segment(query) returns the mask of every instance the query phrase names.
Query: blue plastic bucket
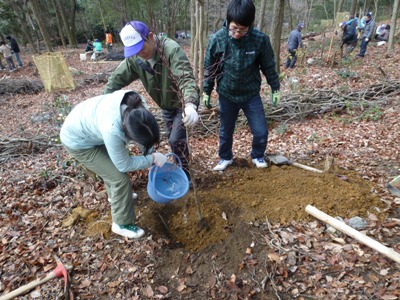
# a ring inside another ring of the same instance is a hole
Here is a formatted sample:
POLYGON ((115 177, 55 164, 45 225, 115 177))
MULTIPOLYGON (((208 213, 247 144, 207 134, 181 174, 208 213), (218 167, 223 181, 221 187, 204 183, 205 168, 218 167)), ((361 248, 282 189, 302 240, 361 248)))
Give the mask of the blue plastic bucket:
POLYGON ((172 164, 174 163, 167 162, 161 167, 156 166, 152 166, 149 173, 148 178, 147 190, 150 197, 155 202, 164 204, 180 198, 187 194, 189 187, 189 182, 187 176, 182 169, 182 165, 179 157, 172 153, 167 154, 167 156, 174 155, 180 165, 172 164))

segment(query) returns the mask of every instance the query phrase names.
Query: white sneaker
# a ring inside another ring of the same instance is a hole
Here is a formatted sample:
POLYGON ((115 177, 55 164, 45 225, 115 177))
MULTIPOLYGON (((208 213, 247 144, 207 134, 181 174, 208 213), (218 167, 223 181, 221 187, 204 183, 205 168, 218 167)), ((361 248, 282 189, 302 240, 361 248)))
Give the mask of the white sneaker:
POLYGON ((133 224, 125 225, 119 225, 113 222, 112 225, 112 232, 113 232, 119 235, 129 238, 139 238, 141 237, 145 234, 144 230, 140 228, 133 224))
MULTIPOLYGON (((137 194, 133 192, 132 195, 132 199, 135 200, 139 197, 138 196, 137 194)), ((108 198, 108 202, 112 203, 111 202, 111 198, 108 198)))
POLYGON ((233 163, 233 162, 232 158, 231 160, 225 160, 221 159, 217 165, 213 168, 213 171, 224 171, 227 167, 233 163))
POLYGON ((258 168, 264 168, 268 167, 268 165, 265 161, 264 158, 261 157, 261 158, 252 159, 252 161, 256 166, 258 168))

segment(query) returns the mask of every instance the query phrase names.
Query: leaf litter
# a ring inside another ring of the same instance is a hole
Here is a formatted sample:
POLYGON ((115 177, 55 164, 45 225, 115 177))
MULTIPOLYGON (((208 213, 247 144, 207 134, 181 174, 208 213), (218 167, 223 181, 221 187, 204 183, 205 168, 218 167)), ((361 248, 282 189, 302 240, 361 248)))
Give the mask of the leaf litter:
MULTIPOLYGON (((324 174, 315 174, 289 166, 273 167, 260 171, 251 165, 248 156, 252 137, 246 127, 236 130, 234 147, 235 163, 222 174, 210 172, 211 167, 217 162, 217 134, 201 139, 191 138, 194 162, 193 166, 202 210, 210 229, 199 231, 192 194, 184 201, 179 200, 169 205, 159 205, 149 199, 146 192, 146 172, 132 172, 132 183, 139 196, 136 207, 138 222, 146 231, 146 237, 138 241, 123 239, 110 233, 110 205, 101 182, 88 176, 76 165, 61 165, 70 159, 63 149, 54 145, 40 153, 31 152, 16 159, 10 159, 1 165, 0 292, 4 294, 41 276, 54 267, 51 253, 55 252, 65 264, 73 266, 72 285, 77 299, 177 298, 186 299, 223 298, 242 299, 398 299, 400 274, 392 261, 337 231, 331 233, 324 224, 314 220, 304 212, 305 205, 311 204, 334 217, 339 216, 345 220, 358 216, 368 221, 364 233, 400 253, 399 201, 383 187, 400 171, 398 109, 399 98, 395 97, 383 106, 383 117, 376 122, 360 120, 346 122, 346 115, 331 113, 319 118, 306 118, 302 121, 287 121, 283 133, 278 125, 271 124, 268 152, 282 152, 292 160, 322 169, 327 155, 335 158, 332 171, 324 174), (73 221, 66 227, 62 226, 70 217, 73 221), (90 213, 76 215, 77 211, 90 213)), ((31 122, 31 116, 47 114, 55 95, 41 93, 36 95, 16 95, 3 98, 1 104, 3 111, 1 132, 20 137, 30 136, 38 131, 55 136, 60 125, 56 120, 31 122), (16 113, 22 108, 26 111, 23 115, 16 113)), ((89 74, 114 69, 117 63, 101 64, 82 63, 76 60, 77 52, 65 52, 68 63, 89 74)), ((55 299, 62 289, 62 282, 56 280, 51 284, 46 284, 21 298, 55 299)), ((77 91, 68 93, 69 101, 74 104, 102 92, 102 85, 91 84, 79 87, 77 91)), ((323 85, 330 88, 347 81, 333 74, 323 85)), ((35 76, 32 65, 10 76, 35 76)), ((356 89, 373 82, 360 78, 349 82, 356 89)), ((141 84, 132 84, 132 88, 143 91, 141 84)), ((145 95, 153 111, 160 112, 145 95)), ((300 76, 301 67, 289 76, 300 76)), ((168 145, 162 145, 160 151, 168 152, 168 145)), ((381 50, 371 47, 371 56, 381 50)), ((362 65, 373 74, 374 68, 362 65)), ((317 72, 311 66, 306 72, 317 72)), ((398 77, 393 69, 388 74, 398 77)), ((56 116, 56 108, 49 110, 56 116)))

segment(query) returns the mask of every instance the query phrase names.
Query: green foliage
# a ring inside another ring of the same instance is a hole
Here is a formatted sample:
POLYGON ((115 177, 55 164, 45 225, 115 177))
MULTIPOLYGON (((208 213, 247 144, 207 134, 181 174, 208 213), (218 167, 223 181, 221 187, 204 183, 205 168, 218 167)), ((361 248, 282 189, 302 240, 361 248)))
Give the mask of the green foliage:
POLYGON ((352 123, 353 122, 362 120, 363 121, 378 121, 383 117, 384 111, 376 104, 368 102, 364 102, 360 104, 355 104, 350 101, 346 101, 344 111, 345 109, 345 114, 334 114, 333 119, 344 124, 352 123))
POLYGON ((56 135, 51 138, 51 142, 58 144, 62 143, 58 134, 58 130, 62 125, 67 116, 71 111, 73 107, 69 101, 68 102, 68 98, 65 94, 60 96, 56 96, 52 104, 54 112, 52 113, 56 115, 55 121, 52 117, 56 124, 57 131, 57 135, 56 135))
POLYGON ((53 104, 53 106, 55 109, 57 113, 57 120, 61 122, 62 123, 70 112, 71 112, 72 108, 73 108, 71 104, 68 100, 68 96, 64 95, 59 96, 61 97, 55 97, 53 104))
POLYGON ((307 137, 307 141, 312 142, 318 143, 320 141, 320 137, 317 134, 313 133, 311 134, 307 137))
POLYGON ((352 71, 348 68, 343 68, 341 69, 337 71, 336 70, 337 75, 343 78, 354 78, 358 77, 358 74, 356 72, 352 71))
POLYGON ((379 107, 377 105, 373 105, 367 109, 361 114, 359 118, 362 120, 367 121, 376 121, 380 120, 383 116, 384 115, 384 111, 379 107))
POLYGON ((281 135, 282 135, 288 131, 289 131, 289 125, 288 125, 285 123, 281 124, 276 128, 277 133, 281 135))
POLYGON ((0 23, 0 32, 4 35, 8 34, 14 31, 17 17, 9 2, 5 1, 0 1, 0 16, 1 14, 0 23))

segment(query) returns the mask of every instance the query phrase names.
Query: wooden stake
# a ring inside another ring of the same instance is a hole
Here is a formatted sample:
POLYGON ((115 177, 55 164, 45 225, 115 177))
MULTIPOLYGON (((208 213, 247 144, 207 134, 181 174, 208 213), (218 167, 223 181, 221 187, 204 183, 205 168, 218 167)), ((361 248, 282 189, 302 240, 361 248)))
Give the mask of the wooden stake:
POLYGON ((400 254, 392 249, 387 247, 373 239, 360 232, 340 221, 328 215, 314 207, 310 205, 306 206, 305 211, 313 216, 318 219, 328 224, 338 230, 350 236, 358 241, 363 244, 375 250, 400 264, 400 254))

